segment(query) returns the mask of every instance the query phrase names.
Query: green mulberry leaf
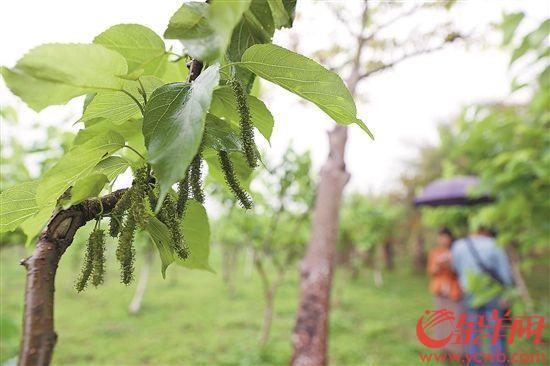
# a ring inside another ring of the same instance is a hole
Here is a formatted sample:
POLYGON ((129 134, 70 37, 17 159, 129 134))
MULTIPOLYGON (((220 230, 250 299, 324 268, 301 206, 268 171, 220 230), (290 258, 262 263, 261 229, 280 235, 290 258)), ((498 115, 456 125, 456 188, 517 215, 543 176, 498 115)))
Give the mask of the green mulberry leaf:
MULTIPOLYGON (((225 86, 216 89, 214 92, 210 112, 221 118, 229 121, 236 126, 239 126, 239 121, 240 117, 237 108, 237 103, 235 95, 229 87, 225 86)), ((247 96, 252 123, 265 138, 269 141, 272 133, 274 122, 273 116, 262 101, 250 95, 247 96)))
POLYGON ((121 54, 126 59, 128 67, 128 73, 132 73, 137 70, 143 69, 143 75, 151 75, 162 76, 166 67, 166 54, 164 41, 152 30, 144 26, 137 24, 119 24, 111 27, 94 38, 93 43, 102 45, 121 54))
POLYGON ((314 103, 337 123, 347 125, 355 122, 373 138, 372 134, 363 122, 356 117, 356 106, 349 91, 340 77, 335 73, 326 69, 315 61, 286 49, 272 44, 263 44, 250 47, 243 55, 241 65, 257 75, 282 87, 314 103))
POLYGON ((101 91, 113 91, 122 89, 123 80, 116 75, 125 75, 127 71, 127 65, 125 59, 118 53, 96 44, 45 44, 32 49, 19 60, 13 69, 2 67, 0 71, 7 85, 14 94, 18 96, 32 108, 37 111, 54 104, 64 104, 76 96, 101 91))
POLYGON ((84 143, 73 148, 62 157, 57 164, 45 173, 37 189, 37 201, 39 205, 45 205, 54 202, 72 185, 77 181, 89 175, 97 164, 103 159, 121 148, 125 142, 124 138, 119 134, 112 131, 108 131, 97 136, 84 143))
POLYGON ((160 196, 157 210, 173 184, 183 179, 189 165, 197 152, 201 142, 204 130, 206 114, 210 106, 213 90, 219 81, 219 66, 215 64, 206 69, 192 84, 186 83, 176 83, 164 85, 154 91, 146 107, 143 123, 143 133, 149 156, 149 160, 159 181, 160 189, 160 196))
POLYGON ((29 218, 35 215, 40 210, 40 206, 36 203, 36 189, 38 185, 38 181, 33 181, 25 182, 6 189, 0 193, 0 232, 12 231, 29 218))
POLYGON ((190 269, 200 269, 213 272, 209 262, 210 246, 210 230, 209 223, 206 211, 202 204, 194 200, 190 199, 187 203, 186 209, 186 213, 183 220, 183 232, 189 251, 189 256, 186 260, 182 260, 177 257, 175 259, 177 264, 190 269))

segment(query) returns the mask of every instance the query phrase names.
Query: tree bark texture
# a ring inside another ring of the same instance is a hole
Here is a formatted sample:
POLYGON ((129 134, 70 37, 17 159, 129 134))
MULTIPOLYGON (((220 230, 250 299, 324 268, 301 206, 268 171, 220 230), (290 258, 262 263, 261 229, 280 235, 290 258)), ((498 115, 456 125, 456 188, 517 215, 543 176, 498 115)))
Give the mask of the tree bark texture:
MULTIPOLYGON (((57 338, 54 328, 54 285, 56 272, 60 258, 71 244, 77 230, 87 222, 94 219, 102 211, 98 199, 88 200, 81 204, 58 212, 54 215, 39 237, 37 245, 32 255, 20 262, 27 270, 21 343, 18 364, 22 366, 35 366, 48 365, 51 361, 53 351, 57 338)), ((103 214, 108 214, 122 195, 125 190, 118 190, 102 198, 103 214)))
POLYGON ((294 353, 290 363, 295 366, 321 366, 327 364, 327 352, 328 318, 333 267, 334 247, 337 237, 339 222, 339 211, 343 190, 350 177, 345 168, 344 155, 348 129, 344 126, 336 126, 329 134, 330 152, 327 160, 320 171, 320 181, 316 198, 311 237, 306 254, 300 265, 300 291, 299 304, 292 342, 294 347, 294 353))

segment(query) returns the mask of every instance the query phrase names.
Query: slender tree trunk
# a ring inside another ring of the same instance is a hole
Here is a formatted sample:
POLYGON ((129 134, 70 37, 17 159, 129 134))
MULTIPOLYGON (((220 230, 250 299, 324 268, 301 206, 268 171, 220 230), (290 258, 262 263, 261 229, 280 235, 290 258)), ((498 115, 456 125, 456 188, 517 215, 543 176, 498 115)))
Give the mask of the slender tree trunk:
MULTIPOLYGON (((72 243, 76 231, 88 221, 92 220, 102 211, 98 200, 87 200, 81 204, 59 212, 54 215, 40 236, 36 247, 31 256, 20 262, 27 269, 27 278, 25 292, 22 333, 18 363, 21 366, 41 366, 50 364, 57 337, 54 328, 54 305, 55 277, 59 261, 66 250, 72 243)), ((121 196, 124 190, 118 190, 106 196, 101 199, 104 214, 108 214, 121 196)))
POLYGON ((265 270, 259 253, 254 249, 253 255, 254 265, 261 279, 265 302, 264 313, 259 342, 260 348, 266 345, 269 338, 273 315, 275 294, 279 284, 282 279, 282 271, 279 272, 279 276, 275 283, 271 284, 268 276, 265 270))
POLYGON ((252 277, 253 269, 253 261, 254 263, 253 254, 254 256, 253 250, 251 247, 247 247, 243 266, 243 272, 244 278, 248 280, 252 277))
POLYGON ((350 262, 351 277, 354 281, 358 279, 360 277, 361 271, 361 265, 360 261, 355 257, 359 257, 360 255, 359 251, 355 248, 354 247, 353 257, 350 262))
POLYGON ((424 235, 420 227, 417 236, 414 242, 413 251, 413 268, 416 273, 424 273, 426 269, 427 259, 425 248, 425 242, 424 235))
POLYGON ((230 295, 234 295, 236 290, 235 285, 235 276, 237 268, 238 250, 239 249, 232 245, 224 245, 222 252, 222 274, 223 280, 226 284, 230 295))
POLYGON ((382 271, 378 267, 373 270, 373 278, 375 286, 375 287, 379 288, 383 286, 383 280, 382 271))
POLYGON ((515 284, 520 296, 524 302, 526 307, 527 313, 531 315, 534 311, 533 301, 531 297, 527 286, 520 269, 520 257, 515 246, 512 244, 506 248, 510 261, 512 272, 513 277, 515 284))
POLYGON ((274 300, 275 296, 274 289, 269 289, 265 296, 265 304, 261 334, 259 343, 260 347, 264 347, 269 339, 271 328, 273 316, 274 304, 274 300))
POLYGON ((375 259, 376 253, 376 247, 375 245, 371 245, 364 253, 362 258, 363 262, 363 265, 368 268, 373 268, 374 266, 375 259))
POLYGON ((148 246, 145 255, 144 262, 141 268, 135 292, 132 300, 129 306, 129 313, 134 315, 139 313, 141 308, 142 301, 146 290, 149 276, 150 268, 153 258, 153 251, 151 246, 148 246))
POLYGON ((382 265, 379 261, 375 261, 372 266, 373 270, 373 280, 375 287, 379 288, 383 286, 383 276, 381 267, 382 265))
POLYGON ((223 282, 227 284, 229 289, 230 287, 231 289, 231 274, 229 253, 230 247, 229 249, 228 245, 223 245, 222 250, 222 276, 223 282))
POLYGON ((393 243, 392 239, 387 239, 384 241, 383 248, 385 266, 386 270, 391 271, 393 271, 394 267, 394 252, 393 243))

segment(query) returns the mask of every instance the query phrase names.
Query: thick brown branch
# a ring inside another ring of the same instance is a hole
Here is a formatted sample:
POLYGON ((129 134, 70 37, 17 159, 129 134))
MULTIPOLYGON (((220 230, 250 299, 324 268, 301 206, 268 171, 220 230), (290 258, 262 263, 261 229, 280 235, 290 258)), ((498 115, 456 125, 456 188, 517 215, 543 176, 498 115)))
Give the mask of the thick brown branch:
POLYGON ((187 81, 190 82, 194 81, 199 75, 202 71, 203 63, 200 61, 194 59, 190 61, 187 65, 189 72, 187 81))
POLYGON ((46 365, 50 363, 57 337, 54 328, 54 280, 60 258, 72 242, 76 231, 88 221, 93 220, 103 210, 103 214, 108 214, 114 207, 125 190, 118 190, 101 198, 101 205, 99 199, 91 199, 65 210, 55 213, 39 238, 36 248, 31 256, 20 262, 27 270, 27 279, 25 293, 25 304, 23 322, 23 329, 20 350, 19 365, 46 365))

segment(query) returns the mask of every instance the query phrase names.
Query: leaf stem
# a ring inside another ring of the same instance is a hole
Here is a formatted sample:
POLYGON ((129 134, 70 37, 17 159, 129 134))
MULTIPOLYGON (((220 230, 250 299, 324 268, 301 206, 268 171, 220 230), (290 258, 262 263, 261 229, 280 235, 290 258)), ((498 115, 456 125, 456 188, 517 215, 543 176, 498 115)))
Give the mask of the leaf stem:
POLYGON ((147 103, 147 95, 144 87, 140 78, 138 78, 138 82, 141 88, 141 92, 144 102, 143 102, 145 106, 147 103))
POLYGON ((141 158, 144 160, 146 160, 145 157, 134 148, 129 145, 120 145, 124 148, 127 148, 134 152, 135 153, 141 158))
POLYGON ((188 57, 189 56, 185 54, 181 54, 181 55, 172 51, 167 51, 166 53, 170 55, 176 56, 178 58, 170 62, 176 62, 180 61, 180 60, 188 57))
POLYGON ((239 65, 244 64, 244 62, 240 61, 242 62, 232 62, 225 64, 221 66, 220 65, 220 70, 225 69, 223 68, 239 65))
POLYGON ((144 109, 142 105, 132 94, 127 91, 123 89, 121 89, 121 91, 128 95, 138 106, 141 112, 142 116, 144 116, 144 109))

